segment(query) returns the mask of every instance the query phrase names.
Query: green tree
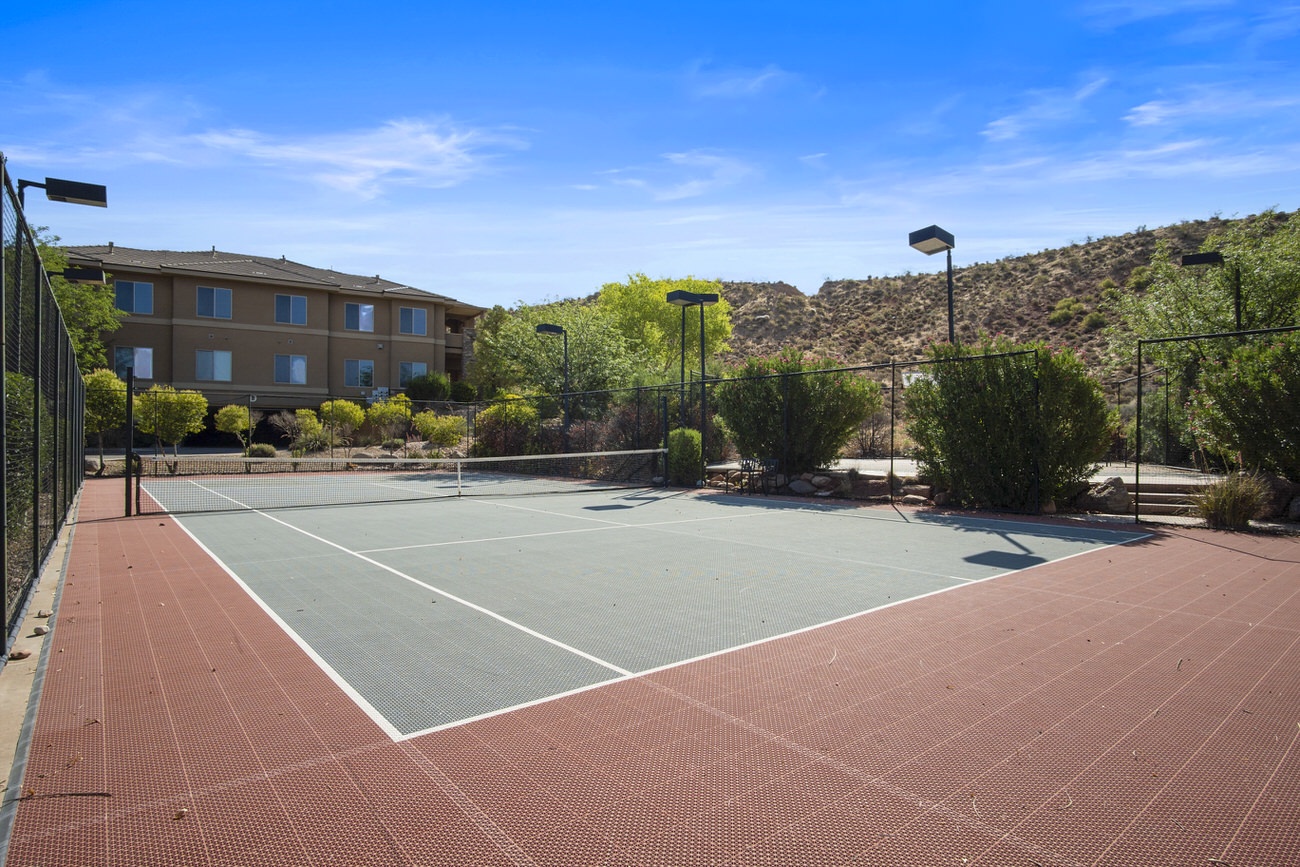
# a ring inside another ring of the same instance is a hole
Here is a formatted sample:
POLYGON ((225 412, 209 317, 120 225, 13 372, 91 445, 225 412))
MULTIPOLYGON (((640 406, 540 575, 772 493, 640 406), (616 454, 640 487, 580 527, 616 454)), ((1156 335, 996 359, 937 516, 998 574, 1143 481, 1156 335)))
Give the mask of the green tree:
POLYGON ((251 411, 247 405, 235 404, 223 406, 214 416, 214 425, 218 431, 234 435, 238 439, 246 454, 250 444, 252 431, 260 421, 263 413, 251 411))
POLYGON ((1192 430, 1200 447, 1229 467, 1275 473, 1293 480, 1300 480, 1300 333, 1293 332, 1236 346, 1226 360, 1209 362, 1202 368, 1198 386, 1192 393, 1189 405, 1192 430))
POLYGON ((323 425, 327 444, 331 451, 338 445, 346 447, 351 445, 350 435, 365 422, 365 411, 357 404, 346 400, 336 399, 325 401, 320 408, 320 421, 323 425))
POLYGON ((86 374, 107 363, 103 335, 115 331, 120 327, 124 314, 117 309, 115 291, 111 285, 101 285, 68 281, 61 276, 68 263, 64 250, 58 246, 59 237, 46 234, 44 227, 36 229, 38 249, 44 268, 50 276, 50 284, 61 312, 81 371, 86 374))
POLYGON ((821 468, 833 463, 867 418, 883 406, 880 384, 855 373, 836 370, 836 361, 808 356, 788 347, 773 357, 749 359, 728 372, 728 378, 715 391, 714 402, 742 456, 785 458, 787 473, 794 474, 821 468))
POLYGON ((698 367, 700 333, 698 308, 685 310, 685 326, 683 330, 683 309, 667 303, 666 298, 671 291, 683 290, 699 294, 718 294, 719 303, 703 308, 706 351, 711 358, 728 351, 731 334, 730 309, 718 282, 692 278, 651 280, 645 274, 631 274, 626 282, 605 284, 598 295, 597 306, 616 330, 621 334, 632 351, 647 359, 655 373, 662 375, 680 369, 683 347, 682 339, 684 330, 687 370, 698 367))
POLYGON ((99 465, 98 474, 102 474, 104 467, 104 433, 109 430, 122 427, 126 422, 126 384, 112 370, 100 368, 84 375, 85 401, 84 424, 86 434, 96 436, 99 450, 99 465))
POLYGON ((173 456, 178 458, 178 444, 188 434, 201 432, 205 426, 205 419, 208 409, 208 402, 201 392, 190 390, 176 390, 172 386, 157 384, 139 396, 135 412, 136 424, 141 432, 154 435, 161 446, 172 445, 173 456))
POLYGON ((561 394, 564 390, 564 337, 536 333, 536 326, 544 323, 562 326, 568 335, 569 393, 600 391, 628 386, 645 368, 644 361, 633 352, 623 337, 596 307, 569 301, 540 306, 521 304, 512 312, 496 306, 484 316, 476 330, 472 379, 483 393, 490 395, 504 391, 561 394))

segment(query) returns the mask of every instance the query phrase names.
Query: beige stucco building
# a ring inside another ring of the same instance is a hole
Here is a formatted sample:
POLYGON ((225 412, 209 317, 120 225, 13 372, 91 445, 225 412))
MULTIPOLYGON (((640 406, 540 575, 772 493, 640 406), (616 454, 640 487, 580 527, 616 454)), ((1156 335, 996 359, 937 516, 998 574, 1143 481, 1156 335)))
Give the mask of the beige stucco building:
POLYGON ((141 387, 157 383, 202 391, 213 407, 256 399, 260 409, 315 407, 328 398, 366 399, 377 391, 400 391, 411 377, 433 371, 445 372, 455 381, 465 374, 468 349, 466 333, 484 308, 379 278, 339 273, 286 260, 222 252, 179 252, 132 249, 113 245, 66 247, 70 266, 103 268, 116 290, 117 306, 127 314, 120 329, 106 336, 108 360, 120 374, 131 366, 141 387))

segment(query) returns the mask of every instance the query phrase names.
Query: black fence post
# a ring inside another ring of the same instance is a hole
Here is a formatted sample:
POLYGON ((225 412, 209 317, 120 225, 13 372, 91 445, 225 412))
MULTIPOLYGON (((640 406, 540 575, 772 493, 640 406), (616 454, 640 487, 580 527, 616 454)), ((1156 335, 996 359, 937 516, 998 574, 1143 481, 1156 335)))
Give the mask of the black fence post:
POLYGON ((134 367, 126 367, 126 411, 125 434, 125 447, 124 483, 125 507, 124 516, 130 517, 132 513, 132 478, 135 464, 133 444, 135 423, 134 418, 134 367))

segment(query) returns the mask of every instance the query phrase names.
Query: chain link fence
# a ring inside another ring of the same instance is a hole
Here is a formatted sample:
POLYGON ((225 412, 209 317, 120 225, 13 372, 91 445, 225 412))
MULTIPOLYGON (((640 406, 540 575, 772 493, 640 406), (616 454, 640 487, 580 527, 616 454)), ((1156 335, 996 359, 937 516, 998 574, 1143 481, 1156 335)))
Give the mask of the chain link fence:
POLYGON ((2 317, 4 376, 0 399, 3 465, 4 561, 5 654, 13 642, 31 591, 69 513, 82 480, 84 388, 74 352, 32 234, 25 221, 4 157, 0 154, 0 172, 3 176, 3 200, 0 209, 0 236, 3 246, 3 288, 2 317))

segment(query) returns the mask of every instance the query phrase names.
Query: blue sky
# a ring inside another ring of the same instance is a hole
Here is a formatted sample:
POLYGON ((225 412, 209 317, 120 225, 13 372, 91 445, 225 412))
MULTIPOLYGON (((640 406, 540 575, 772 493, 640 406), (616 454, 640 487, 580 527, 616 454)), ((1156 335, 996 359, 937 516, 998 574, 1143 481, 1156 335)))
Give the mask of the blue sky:
POLYGON ((935 223, 955 234, 957 266, 1190 219, 1300 208, 1300 3, 1250 4, 1219 0, 1088 0, 882 4, 867 2, 425 2, 60 2, 11 4, 0 23, 0 146, 17 178, 63 177, 108 185, 110 209, 79 208, 28 196, 28 217, 71 243, 255 253, 392 279, 484 306, 584 296, 631 274, 789 282, 812 294, 824 280, 940 270, 942 262, 907 247, 907 232, 935 223))

